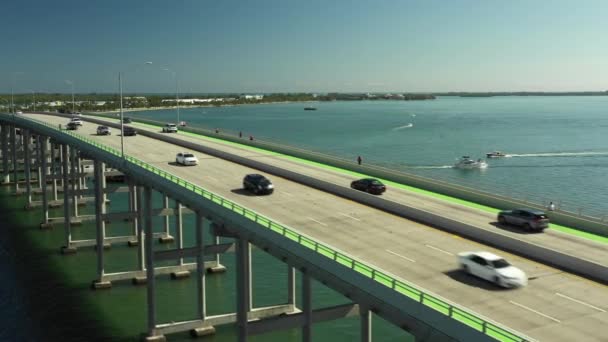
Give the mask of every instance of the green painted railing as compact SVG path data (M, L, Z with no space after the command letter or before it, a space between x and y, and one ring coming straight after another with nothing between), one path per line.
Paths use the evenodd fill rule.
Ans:
M531 339L480 317L454 305L436 295L432 295L421 290L388 274L367 265L345 254L301 234L279 223L273 221L253 211L215 194L170 173L157 168L136 158L124 155L126 160L174 183L196 193L209 200L251 220L334 261L378 282L383 285L420 303L473 328L499 341L512 342L518 342L531 341ZM120 151L104 145L69 130L64 130L63 132L107 152L120 156ZM39 124L59 130L60 128L45 122L29 118L24 120L34 121Z

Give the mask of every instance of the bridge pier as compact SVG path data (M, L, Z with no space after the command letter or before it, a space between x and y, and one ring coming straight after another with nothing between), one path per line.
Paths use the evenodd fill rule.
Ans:
M238 339L239 342L246 342L248 334L248 314L252 308L252 301L251 294L252 290L251 283L251 251L249 243L246 239L238 238L236 242L236 290L237 300L236 315L237 319Z
M76 252L76 248L71 245L71 224L72 218L70 204L70 196L68 174L69 176L68 161L68 145L62 143L61 148L63 158L62 161L62 174L64 209L64 237L65 239L64 244L61 248L62 254L72 254Z
M10 132L11 136L11 141L12 163L13 174L14 194L16 195L20 195L21 191L19 187L19 183L17 161L17 146L16 127L13 126Z
M41 168L43 170L41 173L41 183L40 183L42 195L42 205L43 221L40 226L42 228L49 228L49 208L47 188L48 187L47 180L47 175L50 171L48 167L47 153L48 137L42 137L41 139L39 135L39 143L41 147L40 159L42 163Z
M8 136L10 130L10 126L4 124L0 126L1 132L0 131L1 138L0 136L2 148L2 168L3 166L2 175L2 184L6 184L10 183L9 159L9 155Z

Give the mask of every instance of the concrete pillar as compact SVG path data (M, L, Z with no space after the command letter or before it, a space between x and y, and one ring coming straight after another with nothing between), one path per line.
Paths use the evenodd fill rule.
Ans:
M170 243L174 241L173 237L170 234L170 217L168 216L164 216L163 220L163 224L164 228L163 227L164 235L159 238L159 242L162 243ZM169 209L169 198L168 196L163 194L163 207L165 210Z
M19 194L18 174L17 153L17 144L16 129L14 126L11 128L10 135L12 155L13 178L14 180L14 190L15 194Z
M1 126L2 132L1 130L2 158L3 171L2 178L2 182L6 184L10 182L9 161L8 135L10 126L6 125Z
M132 213L136 213L135 217L131 218L131 234L134 238L129 241L128 244L130 246L135 246L140 242L136 239L139 233L138 228L138 224L139 218L137 200L136 187L134 183L128 178L128 210Z
M143 186L139 185L136 187L137 195L137 201L138 225L138 260L139 270L145 270L145 248L144 243L145 239L144 228L144 217Z
M40 228L49 228L49 207L47 189L47 176L48 166L47 151L48 137L42 137L38 136L39 138L38 144L41 146L40 152L41 170L43 170L39 176L42 195L42 203L43 221Z
M69 161L70 159L70 174L71 192L70 194L72 199L73 213L73 217L78 217L78 200L76 192L77 186L77 168L76 170L77 163L76 158L77 160L77 150L74 146L70 146Z
M203 226L203 216L198 211L196 214L196 235L197 257L197 314L198 318L204 321L206 317L206 302L205 279L204 252L204 242L203 235L204 231Z
M76 167L78 176L77 177L77 188L80 193L80 190L84 189L83 182L83 180L84 176L79 175L83 173L82 159L81 157L77 155L76 158ZM79 199L85 197L81 194L77 195L78 200Z
M177 249L179 249L180 250L184 248L183 240L183 236L182 213L182 207L180 202L176 201L175 210L175 227L177 243ZM184 261L182 257L181 256L178 260L178 265L183 265Z
M64 219L65 241L65 246L62 247L62 253L73 253L77 250L70 246L71 242L71 217L70 198L68 176L69 173L68 168L68 146L64 144L61 146L62 154L64 157L62 163L62 170L64 206Z
M31 161L32 157L30 152L31 140L31 135L29 130L22 130L22 134L24 143L24 166L26 189L26 208L29 209L32 204L32 197L31 176L31 166L32 168Z
M372 342L372 312L366 307L360 307L360 313L361 335L361 342Z
M288 270L288 275L287 273L288 281L288 293L287 304L291 304L291 310L294 311L296 307L296 279L295 274L296 276L295 270L294 268L288 265L287 264Z
M302 342L312 342L312 290L311 278L307 271L302 271L302 297L303 295L302 311L304 318L304 323L302 327Z
M106 212L105 202L103 198L103 192L105 187L104 180L104 171L103 173L104 163L98 160L94 160L95 193L95 205L96 227L96 242L97 264L97 279L93 284L93 288L98 289L111 287L111 282L103 281L104 271L104 262L105 222L103 217Z
M67 149L64 154L64 149L61 147L60 146L59 153L59 160L61 164L62 166L63 164L63 160L67 158ZM64 180L63 176L60 180L60 185L63 190L64 187ZM61 170L61 171L63 175L63 170Z
M153 253L153 240L152 236L153 232L152 225L152 191L150 187L146 186L144 188L144 204L145 238L145 257L147 284L147 301L148 335L149 337L156 336L156 313L155 290L155 281Z
M58 156L56 149L58 145L54 142L52 142L51 145L51 168L50 166L51 171L50 174L54 176L58 176L60 173L57 166L57 161L56 159ZM58 199L58 195L57 182L56 177L53 177L52 184L53 201L57 201Z
M252 310L251 294L252 290L251 283L251 249L248 241L239 237L236 242L236 263L237 273L236 277L237 297L237 307L236 314L237 318L238 340L240 342L247 342L248 320L248 312Z
M42 138L39 134L36 137L37 165L37 174L38 188L42 190L42 172L46 172L46 169L43 170L42 163L42 148L41 144ZM46 159L46 152L44 155ZM46 144L45 147L46 149Z

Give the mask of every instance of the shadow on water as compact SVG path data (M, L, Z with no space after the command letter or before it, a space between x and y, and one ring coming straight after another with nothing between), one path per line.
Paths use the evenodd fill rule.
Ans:
M32 219L37 216L23 210L23 200L10 196L7 187L0 189L0 220L3 230L3 237L0 241L0 246L3 260L0 266L3 282L0 292L0 316L3 322L0 332L0 340L17 341L115 341L121 339L114 336L106 335L106 328L98 312L94 311L84 297L92 291L87 286L76 286L64 278L52 261L59 251L45 248L31 239L31 233L42 233Z

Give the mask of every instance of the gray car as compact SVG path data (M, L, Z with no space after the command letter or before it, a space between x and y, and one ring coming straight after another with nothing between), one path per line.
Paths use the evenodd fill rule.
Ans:
M509 224L523 227L526 231L541 231L549 227L549 220L545 213L539 210L524 208L521 209L507 210L499 212L498 217L498 221L502 224Z

